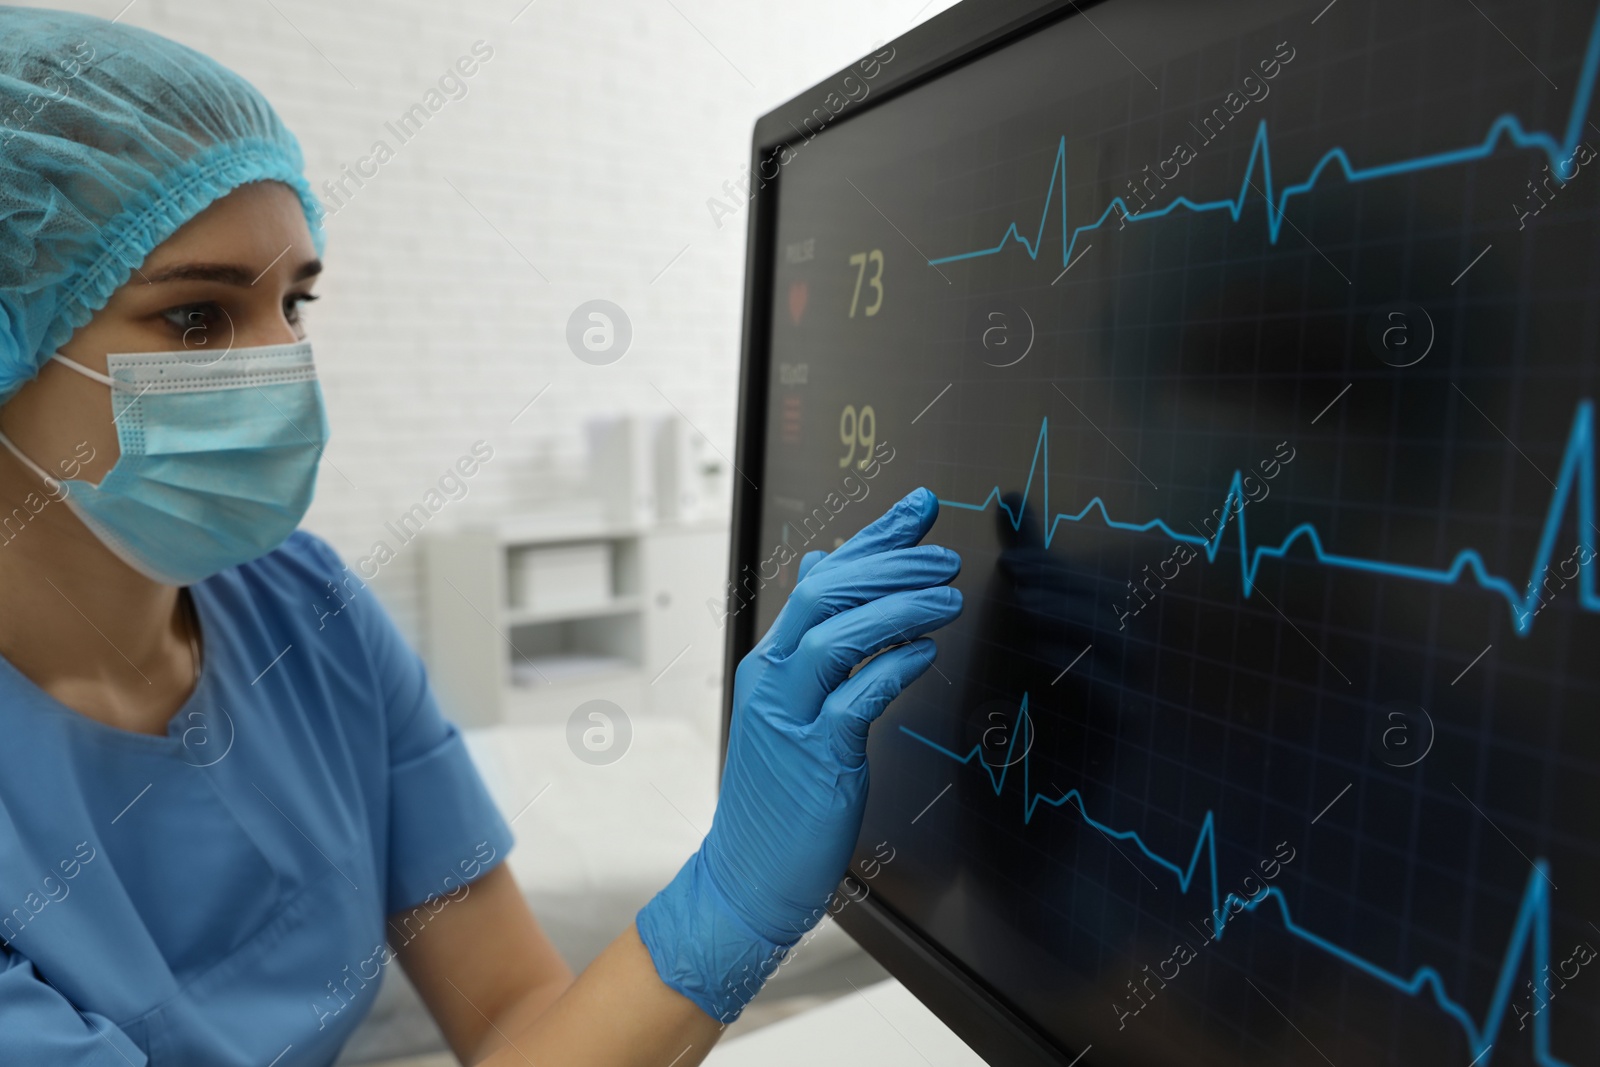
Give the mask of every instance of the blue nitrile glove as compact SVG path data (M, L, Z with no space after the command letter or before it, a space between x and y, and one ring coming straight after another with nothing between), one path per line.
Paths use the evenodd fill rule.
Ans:
M895 696L933 664L934 643L921 636L953 620L961 612L962 594L946 585L959 571L959 556L939 546L915 547L937 518L938 501L927 489L917 489L830 555L815 551L802 560L797 585L768 633L741 662L735 674L733 716L720 796L710 833L676 877L638 913L637 928L662 980L724 1023L735 1018L792 944L820 918L830 894L844 873L860 830L868 784L865 750L869 726ZM889 647L851 675L853 667Z

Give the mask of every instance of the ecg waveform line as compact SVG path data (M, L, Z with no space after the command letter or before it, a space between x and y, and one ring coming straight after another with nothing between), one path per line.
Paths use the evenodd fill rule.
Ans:
M1123 197L1114 197L1097 219L1070 230L1067 211L1066 142L1064 135L1060 138L1045 202L1034 238L1030 243L1013 220L998 243L991 247L930 259L930 266L1001 253L1014 241L1022 245L1031 259L1038 260L1054 195L1059 185L1063 266L1069 265L1080 236L1099 228L1115 214L1123 224L1156 220L1182 209L1196 214L1226 210L1235 224L1240 220L1250 193L1256 189L1252 181L1259 164L1263 188L1257 193L1264 202L1270 243L1277 244L1290 198L1310 193L1327 169L1337 162L1348 184L1431 170L1489 158L1502 137L1519 148L1535 148L1545 151L1554 167L1575 151L1591 103L1600 66L1600 12L1598 8L1564 134L1559 141L1551 133L1526 130L1516 116L1507 112L1494 121L1480 144L1365 168L1356 168L1343 148L1337 146L1323 155L1303 182L1287 186L1276 197L1266 120L1259 122L1237 197L1198 202L1182 195L1160 209L1131 212Z
M1257 897L1219 896L1214 811L1207 810L1186 867L1155 852L1136 831L1118 829L1090 817L1082 794L1076 787L1056 797L1032 791L1030 776L1032 725L1028 712L1029 695L1024 692L1015 726L1010 730L1005 763L997 768L981 758L981 744L960 755L902 724L900 731L963 766L976 762L985 770L995 795L1000 796L1010 767L1020 761L1023 778L1023 823L1028 824L1039 804L1060 808L1072 803L1086 823L1109 838L1132 843L1144 856L1173 875L1182 893L1187 894L1205 858L1217 941L1222 939L1231 908L1237 905L1236 915L1254 911L1269 899L1274 900L1287 932L1405 994L1419 996L1428 989L1438 1007L1457 1022L1465 1033L1476 1064L1487 1065L1510 1001L1518 963L1526 954L1531 956L1530 973L1535 983L1549 963L1550 911L1547 864L1541 858L1530 876L1513 927L1491 1000L1481 1023L1448 993L1442 975L1433 966L1420 966L1408 977L1388 970L1294 922L1286 896L1274 885ZM1544 1067L1570 1067L1549 1049L1549 1012L1533 1015L1534 1058ZM1028 736L1020 759L1011 758L1020 734Z
M1576 488L1579 535L1591 561L1578 563L1579 601L1584 610L1600 612L1600 596L1596 592L1594 549L1595 495L1594 418L1592 401L1584 400L1578 405L1525 592L1520 593L1510 580L1490 574L1481 555L1474 549L1462 549L1446 569L1387 562L1329 552L1313 524L1300 522L1278 544L1249 546L1245 513L1249 501L1242 487L1243 473L1235 469L1223 504L1221 521L1211 537L1176 530L1161 518L1137 523L1113 519L1101 497L1093 497L1078 513L1051 513L1049 495L1049 419L1043 418L1021 501L1015 510L1001 499L1001 487L995 486L980 504L940 499L940 506L982 512L993 504L1005 513L1013 529L1019 529L1036 472L1042 467L1042 506L1047 519L1043 544L1048 549L1061 522L1081 522L1096 510L1108 528L1137 532L1157 530L1173 540L1202 547L1208 562L1215 562L1231 520L1236 524L1243 593L1249 599L1263 558L1282 559L1299 539L1309 543L1315 559L1326 566L1447 585L1455 584L1469 571L1480 587L1502 596L1510 607L1514 630L1522 637L1530 631L1561 525Z

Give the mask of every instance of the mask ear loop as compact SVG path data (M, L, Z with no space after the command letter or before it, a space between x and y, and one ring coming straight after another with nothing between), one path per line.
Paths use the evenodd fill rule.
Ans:
M59 501L67 497L71 489L63 481L50 474L28 457L4 433L0 431L0 444L19 460L22 464L44 482L51 497ZM91 379L111 387L114 391L120 388L126 389L128 384L93 370L55 352L50 358Z
M120 424L120 419L133 405L150 387L141 390L120 411L116 411L115 397L118 391L131 391L133 387L131 383L120 381L108 375L102 374L57 353L52 355L51 359L66 366L91 380L107 385L112 391L113 424Z
M70 492L69 487L61 480L51 475L39 466L21 451L4 433L0 431L0 444L14 456L28 469L44 482L51 497L58 501L64 500Z
M108 375L102 374L57 353L49 357L86 377L115 389L124 389L128 388L128 383L118 381Z

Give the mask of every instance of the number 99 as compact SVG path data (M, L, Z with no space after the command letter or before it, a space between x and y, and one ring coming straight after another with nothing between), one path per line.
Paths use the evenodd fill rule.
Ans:
M842 444L849 446L848 454L839 459L838 466L842 468L848 467L855 459L858 447L863 454L856 466L864 470L870 461L875 441L876 418L874 409L869 405L863 406L858 413L855 405L847 405L842 412L840 422L840 439Z

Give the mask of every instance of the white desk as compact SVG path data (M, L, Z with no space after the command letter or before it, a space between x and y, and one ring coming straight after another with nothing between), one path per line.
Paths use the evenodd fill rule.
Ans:
M886 1063L926 1063L932 1067L985 1067L981 1059L897 981L890 979L831 1001L815 1009L719 1044L704 1062L713 1067L814 1067L820 1063L835 1067L881 1067Z

